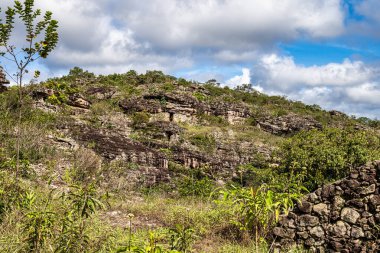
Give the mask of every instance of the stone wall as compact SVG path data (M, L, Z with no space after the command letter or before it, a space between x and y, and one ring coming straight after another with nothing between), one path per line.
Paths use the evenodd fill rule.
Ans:
M301 245L313 252L380 252L380 161L378 161L353 170L348 177L332 184L327 185L306 196L300 204L291 212L286 216L282 216L278 225L274 230L277 251L285 250L287 246L296 244Z

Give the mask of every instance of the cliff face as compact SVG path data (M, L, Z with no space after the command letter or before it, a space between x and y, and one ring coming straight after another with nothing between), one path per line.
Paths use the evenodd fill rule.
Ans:
M313 252L379 252L380 239L379 241L380 232L378 228L380 221L380 160L371 164L356 169L351 172L350 176L333 184L327 185L306 196L302 202L289 215L281 217L278 227L274 228L274 233L278 238L278 247L283 249L287 245L295 244L304 245Z

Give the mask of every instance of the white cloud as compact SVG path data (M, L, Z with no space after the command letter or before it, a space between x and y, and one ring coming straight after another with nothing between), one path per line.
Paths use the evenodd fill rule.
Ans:
M358 86L350 87L346 91L349 98L353 101L359 103L365 103L380 106L380 83L365 83Z
M251 78L250 69L247 68L243 68L242 71L242 75L240 75L233 77L230 79L226 81L226 85L230 87L235 87L239 85L246 84L250 84L251 82Z
M195 0L191 1L175 0L153 0L148 2L136 0L131 0L119 4L125 8L115 7L114 12L119 14L119 18L124 21L126 26L138 33L140 39L145 40L161 48L168 50L183 48L210 47L223 50L230 49L236 50L244 48L248 50L271 47L278 40L290 40L304 35L316 38L336 36L342 33L344 29L344 12L341 5L340 0L285 0L281 1L271 0L237 0L233 1L213 0Z
M345 60L341 63L331 63L324 65L305 66L296 64L293 58L289 57L282 57L275 55L267 55L262 57L258 64L253 70L253 79L260 82L264 88L264 92L271 94L285 94L291 99L301 101L310 104L317 104L329 110L334 109L342 110L347 113L380 118L380 68L374 66L370 66L360 61L355 61Z
M274 86L282 90L291 89L295 86L320 86L324 85L333 86L347 86L360 84L376 76L377 70L367 66L361 61L351 61L347 59L340 63L331 63L319 66L315 65L311 66L307 66L297 65L292 57L281 57L274 54L264 56L258 64L258 70L264 75L265 81L268 85Z
M223 50L219 51L214 54L214 58L219 61L228 63L241 62L250 62L254 61L259 57L259 53L257 50L249 51L242 51L242 52L230 50Z
M115 73L131 67L143 70L152 67L168 71L192 66L195 61L213 60L220 62L245 62L255 60L262 50L272 50L278 41L289 41L303 36L318 38L337 36L344 31L344 13L339 0L286 0L282 1L270 0L237 0L233 1L215 0L195 0L191 1L175 0L153 0L149 1L131 0L126 1L108 0L41 0L36 2L38 8L52 11L60 26L60 40L58 48L52 54L47 63L51 69L65 69L78 65L90 70L113 69ZM7 0L0 3L3 6L11 4L12 0Z

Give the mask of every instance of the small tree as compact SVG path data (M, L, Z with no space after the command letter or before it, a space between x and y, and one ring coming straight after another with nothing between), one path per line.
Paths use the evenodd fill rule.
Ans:
M22 94L23 80L28 71L26 66L40 58L46 58L56 46L58 42L58 21L52 19L52 12L47 11L42 18L40 9L34 10L34 0L25 0L23 3L19 1L15 1L13 7L8 7L5 13L5 20L1 19L2 11L0 8L0 56L7 60L11 63L15 65L16 69L15 73L11 74L6 69L5 71L14 82L16 82L19 88L18 99L19 104L18 125L16 135L17 138L16 143L17 160L16 173L16 177L18 173L20 157L20 127L22 115ZM24 43L20 46L13 43L11 36L14 32L15 25L14 27L16 17L18 17L24 25L26 34ZM33 76L36 78L41 74L36 70Z

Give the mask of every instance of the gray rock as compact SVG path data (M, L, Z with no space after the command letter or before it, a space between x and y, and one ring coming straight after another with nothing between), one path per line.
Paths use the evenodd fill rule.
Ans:
M312 193L308 195L308 199L313 203L317 202L319 199L318 195L316 193Z
M295 236L295 231L292 229L286 229L278 227L275 227L273 231L273 233L277 236L282 238L286 238L293 239Z
M313 246L315 242L315 239L313 238L307 238L309 239L305 240L305 245L309 246Z
M316 238L324 238L325 234L325 233L322 227L321 226L317 226L313 228L310 231L310 235L311 235Z
M319 215L321 216L328 215L328 207L325 203L321 203L319 204L318 204L313 207L313 211Z
M341 237L345 237L347 233L347 231L346 224L342 221L338 221L334 226L333 224L332 231L336 236Z
M297 232L297 236L303 239L307 239L309 236L308 232L304 231L305 232Z
M340 211L344 206L345 201L342 197L338 196L335 196L333 202L332 210L333 209L335 211Z
M68 99L67 103L72 106L81 108L85 109L89 109L91 105L91 103L85 99L82 95L77 93L69 96L69 101Z
M301 212L305 213L310 214L313 208L313 204L309 202L305 201L302 201L300 205L298 207Z
M380 205L380 195L374 195L369 198L370 203L374 206L376 206Z
M350 186L350 188L355 190L356 188L360 187L360 183L356 180L347 180L346 183L349 188Z
M299 226L308 226L313 227L319 224L319 220L318 217L310 215L301 215L299 218Z
M358 213L355 209L349 208L344 208L341 213L341 219L349 223L354 224L355 224L360 217L359 211Z
M276 135L286 135L298 132L302 130L318 129L322 129L322 125L316 120L309 116L302 116L291 113L290 114L274 118L269 116L256 120L261 129Z
M279 221L279 225L280 223L283 227L292 228L296 228L294 219L291 218L287 216L280 216Z
M363 195L367 195L375 192L376 188L376 185L374 184L371 185L367 187L364 187L360 189L359 193Z
M351 237L356 238L364 237L365 235L362 229L363 228L357 227L352 227L351 232Z
M332 248L336 251L341 252L341 251L343 248L343 244L339 242L333 241L330 243Z

